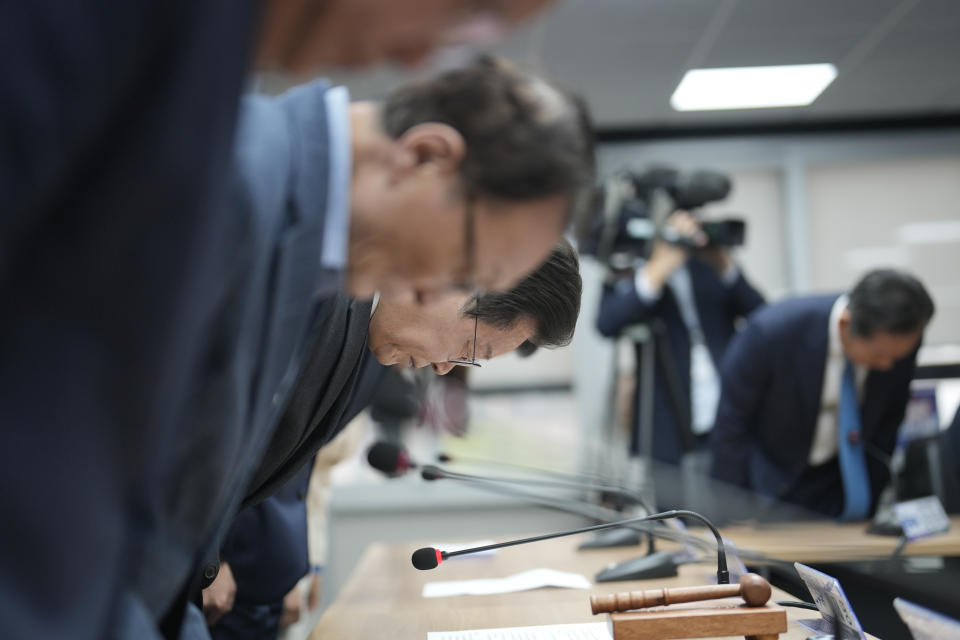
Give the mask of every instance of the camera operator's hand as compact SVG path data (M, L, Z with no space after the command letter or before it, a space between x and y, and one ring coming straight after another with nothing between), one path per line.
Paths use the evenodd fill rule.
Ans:
M643 268L646 279L652 288L659 291L673 273L686 262L688 255L688 249L684 246L670 243L659 237L655 242L649 259ZM691 239L694 244L702 247L706 242L706 238L694 216L686 211L676 211L667 218L664 227L677 235Z

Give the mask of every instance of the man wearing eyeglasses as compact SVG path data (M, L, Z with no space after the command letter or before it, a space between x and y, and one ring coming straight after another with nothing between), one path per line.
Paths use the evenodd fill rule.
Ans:
M540 267L509 292L478 295L455 291L423 305L412 299L380 299L375 306L371 301L350 301L341 295L329 303L335 307L325 324L325 336L315 346L297 382L285 412L251 484L241 511L222 545L221 561L230 566L204 594L205 611L215 639L243 638L255 628L259 634L273 634L281 616L283 598L307 572L305 497L310 465L317 451L335 437L371 400L385 365L431 367L441 375L458 366L480 367L482 361L516 350L526 355L541 347L561 347L572 339L580 306L581 282L577 257L570 244L563 240ZM229 608L230 600L219 595L236 592L236 611L215 623ZM332 363L328 352L336 351L340 356Z
M215 372L203 371L198 385L216 387L218 374L252 381L246 406L234 405L250 432L265 433L275 424L306 353L305 345L323 333L320 303L339 290L361 300L378 292L384 303L395 298L426 302L449 291L506 291L544 260L593 181L592 134L585 108L577 99L504 62L483 57L471 65L396 89L383 103L364 102L349 104L346 89L313 82L276 98L254 97L245 104L236 151L235 187L230 205L239 222L235 242L252 260L233 274L237 283L232 295L224 300L222 321L213 345L222 354L221 339L233 345ZM215 421L224 422L223 407L203 407L195 415L215 411Z
M380 298L374 308L373 301L359 301L336 295L328 304L323 334L314 345L284 409L283 416L250 483L245 506L264 498L293 474L352 417L366 406L383 365L430 367L442 375L458 365L480 366L481 361L516 350L527 355L540 347L553 348L570 343L580 308L581 281L577 257L572 247L564 240L552 251L545 263L508 293L486 293L477 297L464 292L451 292L424 305L412 300Z
M173 481L163 521L181 537L216 546L279 419L312 346L335 360L341 346L329 325L338 291L363 300L379 291L381 304L396 300L428 303L454 290L469 293L507 290L543 262L593 183L593 137L585 107L578 99L504 62L483 57L471 65L398 88L381 103L350 103L345 89L314 81L278 97L252 96L243 107L236 146L230 212L238 223L226 239L246 260L223 265L234 286L218 304L220 312L211 330L205 367L189 382L197 400L188 413L191 437L219 455L203 459L195 448L185 447L171 465ZM143 561L158 572L169 572L171 552L157 553ZM348 398L325 382L329 401L343 404Z

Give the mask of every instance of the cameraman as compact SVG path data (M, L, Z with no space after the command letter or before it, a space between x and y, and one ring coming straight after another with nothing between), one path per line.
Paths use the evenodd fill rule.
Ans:
M745 278L732 259L729 248L709 243L696 215L679 209L668 217L656 239L648 259L604 287L597 324L600 332L607 337L614 337L631 324L648 323L658 344L653 395L653 459L676 465L685 453L681 429L691 433L696 450L706 450L709 432L712 428L720 392L720 382L716 367L735 332L735 322L764 304L764 298ZM635 394L630 452L634 455L640 454L639 414L639 394ZM637 343L637 381L639 385L642 344Z

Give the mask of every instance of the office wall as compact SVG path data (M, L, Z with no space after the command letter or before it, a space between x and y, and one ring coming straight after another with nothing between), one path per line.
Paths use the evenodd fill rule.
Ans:
M747 223L747 236L745 245L733 251L735 259L749 279L766 295L773 298L781 297L789 291L788 274L789 266L785 249L787 241L784 228L782 174L778 167L768 169L736 170L729 172L734 186L729 197L723 201L711 204L704 208L704 218L734 217L743 218Z
M844 289L870 268L888 266L908 270L924 280L937 305L937 312L926 336L927 344L960 343L960 172L960 155L943 156L881 159L861 162L817 164L808 168L809 210L813 286L817 289Z
M604 175L626 167L640 169L656 163L685 169L706 168L728 172L735 186L729 200L707 207L711 215L729 211L743 214L749 222L748 244L737 254L746 271L772 300L790 294L846 288L868 269L885 265L909 269L927 282L938 303L938 315L928 337L931 343L960 343L960 288L952 275L960 271L960 130L931 132L827 134L607 144L599 150L600 166Z

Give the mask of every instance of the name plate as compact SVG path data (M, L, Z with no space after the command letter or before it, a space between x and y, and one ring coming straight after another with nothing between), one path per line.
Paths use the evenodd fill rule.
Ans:
M947 638L960 638L960 622L943 615L920 606L901 598L895 598L894 607L915 640L941 640Z
M800 563L794 563L795 568L810 592L821 615L821 619L799 620L801 625L819 634L832 634L839 640L866 640L866 636L852 607L837 579Z
M895 503L893 509L906 538L910 541L948 531L950 526L950 521L940 501L937 496L926 496L926 497Z

